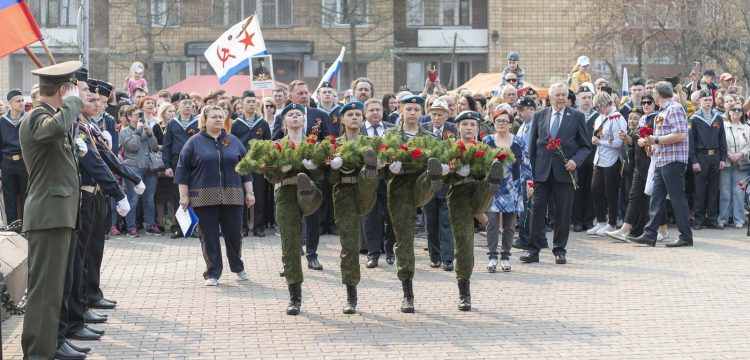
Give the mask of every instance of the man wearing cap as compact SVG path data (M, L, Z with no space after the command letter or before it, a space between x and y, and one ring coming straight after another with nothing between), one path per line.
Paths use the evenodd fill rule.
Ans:
M57 331L68 257L60 255L68 253L71 234L77 223L80 186L78 176L76 154L81 146L74 140L73 126L84 105L78 95L79 91L72 74L81 67L80 61L70 61L35 70L31 73L39 76L40 92L40 103L22 118L19 128L19 140L29 177L28 192L25 204L25 219L23 227L28 243L28 296L22 336L22 346L25 359L50 359L54 357L57 347Z
M391 163L388 168L392 175L388 182L388 209L390 213L396 238L396 245L395 249L398 265L398 277L402 284L404 296L402 300L401 313L414 313L414 298L412 281L414 274L415 263L414 244L415 209L427 203L442 186L442 176L443 168L437 159L431 157L428 162L426 171L421 171L417 169L402 169L402 164L398 161ZM424 137L435 138L432 134L419 125L425 100L421 96L412 95L401 98L400 103L401 121L399 126L387 131L396 133L405 144L411 137Z
M591 228L595 217L591 187L594 168L593 163L596 151L596 147L592 145L592 151L583 163L577 169L579 183L584 185L575 190L573 202L573 208L571 218L574 232L580 232L585 231ZM583 112L586 123L586 127L589 139L593 136L594 128L594 124L599 114L593 108L593 99L594 91L591 83L584 83L579 87L578 96L579 111Z
M109 146L114 152L119 152L120 145L119 140L119 132L116 130L117 120L107 111L110 106L109 102L112 97L113 86L105 81L100 80L96 80L96 90L98 91L99 97L101 103L100 108L100 113L93 119L100 131L102 136L106 139Z
M624 104L620 109L620 113L624 119L628 119L630 111L636 109L640 109L640 105L641 99L644 93L645 87L644 80L640 77L636 76L631 79L631 83L629 91L630 101Z
M257 99L253 91L248 90L243 92L242 99L241 98L243 113L235 119L231 129L231 134L237 137L244 146L247 152L249 151L250 143L255 140L271 140L271 133L268 122L256 111ZM253 174L253 189L255 193L256 201L252 208L254 220L252 226L253 236L260 237L265 237L265 225L267 222L266 215L271 216L273 214L265 214L268 189L268 181L260 174ZM243 217L243 237L248 235L248 222L247 210L245 207L245 213Z
M723 229L723 225L718 224L719 174L725 166L727 155L727 146L723 119L716 110L712 108L713 98L710 90L704 88L700 93L700 108L694 113L690 119L691 126L689 132L689 159L694 175L694 217L693 230L699 230L704 227Z
M188 139L199 132L198 123L198 116L192 114L194 102L184 93L180 93L177 98L178 102L177 113L176 117L168 121L163 138L162 157L165 167L165 175L169 177L174 177L174 170L177 166L180 153ZM170 230L172 238L179 238L183 235L178 224L174 224ZM179 192L177 184L173 184L172 189L172 193L173 199L179 199Z
M362 227L363 231L362 236L364 238L368 251L366 267L371 268L377 267L379 258L382 253L385 253L387 263L391 265L395 262L395 255L394 251L395 237L391 220L387 207L387 187L385 179L380 179L378 184L377 193L377 200L372 210L362 218L363 225ZM363 135L370 137L380 137L384 135L385 131L396 126L383 120L383 107L381 101L373 98L368 100L364 103L365 115L365 122L360 130Z
M28 179L28 174L23 159L19 142L19 125L25 113L24 108L24 98L22 92L18 89L10 90L6 97L9 106L9 110L0 116L0 151L2 158L0 162L0 168L2 172L2 189L7 225L21 218L21 207L16 204L24 204ZM16 198L20 198L18 203Z
M328 134L338 138L342 126L339 115L342 105L336 104L335 99L336 92L329 81L324 81L318 91L318 104L317 108L326 114L326 124L330 125L328 128ZM319 209L320 223L320 235L326 234L338 235L334 219L332 185L325 179L319 182L319 187L323 195L323 200Z
M722 73L719 78L719 81L721 88L730 93L732 92L737 93L737 90L736 81L733 77L733 75L729 73Z
M448 191L448 186L444 184L441 189L435 192L435 196L424 206L425 222L430 260L430 267L435 268L442 266L445 271L453 271L454 249L455 248L448 217L448 209L446 198ZM433 134L438 140L442 141L451 138L458 139L458 133L455 125L447 122L449 114L448 104L443 99L436 99L429 108L431 122L422 124L423 128Z
M516 103L518 119L522 122L515 136L521 137L521 142L528 153L531 130L533 126L533 118L536 111L537 104L531 96L525 96ZM515 248L526 250L530 241L529 234L531 222L531 199L526 192L526 186L522 187L524 203L523 210L519 216L521 220L519 226L518 239L511 245Z
M508 52L507 61L507 66L503 70L500 82L499 90L506 84L506 76L510 73L515 74L516 83L511 83L515 88L520 89L524 87L525 79L525 72L523 68L519 65L520 57L519 53L515 51Z

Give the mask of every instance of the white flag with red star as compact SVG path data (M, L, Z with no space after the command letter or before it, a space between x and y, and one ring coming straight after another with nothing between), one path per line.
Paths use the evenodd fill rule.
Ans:
M220 84L224 83L233 75L240 71L248 68L249 64L249 59L254 56L267 54L265 43L261 33L260 24L254 12L250 17L233 26L219 37L206 51L204 55L209 63L216 73Z

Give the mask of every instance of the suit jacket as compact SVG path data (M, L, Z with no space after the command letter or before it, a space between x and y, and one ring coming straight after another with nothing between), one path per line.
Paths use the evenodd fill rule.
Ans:
M329 133L328 129L332 126L329 122L327 115L322 111L316 108L311 107L307 107L306 125L305 134L307 136L311 135L314 129L316 129L318 136L318 140L325 138ZM274 117L272 140L277 140L283 138L284 134L282 127L283 123L280 114Z
M75 145L72 138L73 126L83 107L83 103L79 97L69 97L64 100L62 106L56 110L44 103L33 109L21 120L19 135L23 157L29 175L23 227L23 231L43 230L57 228L75 228L79 212L80 188L77 163L74 153Z
M381 136L388 130L395 127L395 125L390 123L386 121L382 121L381 124L383 125L384 129L383 133L381 133ZM365 123L360 129L360 132L362 135L369 136L366 126L366 120Z
M452 123L446 121L443 126L443 133L439 140L443 140L447 139L450 134L456 139L458 139L458 133L456 125ZM430 122L421 124L422 128L434 135L432 126L432 122Z
M571 182L571 177L564 168L563 160L556 151L548 151L546 148L550 134L551 117L553 112L551 106L535 113L529 141L530 158L534 180L541 182L548 181L551 172L555 182ZM561 141L561 148L567 159L572 160L579 166L585 161L591 151L590 137L587 130L584 114L570 107L565 107L562 112L563 114L557 136Z

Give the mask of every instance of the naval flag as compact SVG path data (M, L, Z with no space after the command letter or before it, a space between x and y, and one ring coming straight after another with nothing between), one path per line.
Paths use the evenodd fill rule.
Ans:
M204 55L216 73L220 84L224 83L234 74L249 67L249 59L252 57L267 54L265 43L261 33L260 25L255 13L248 18L233 26L219 37L206 51Z

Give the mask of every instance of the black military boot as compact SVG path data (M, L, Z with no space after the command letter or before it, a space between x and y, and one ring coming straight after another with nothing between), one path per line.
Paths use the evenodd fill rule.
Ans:
M345 314L353 314L356 312L357 300L357 289L356 285L346 285L347 295L347 305L344 307L343 312Z
M301 303L301 283L292 284L288 285L289 292L290 296L290 302L287 308L286 313L288 315L298 315L300 311Z
M403 280L402 284L404 295L402 302L401 311L403 313L415 313L414 304L414 297L412 285L412 280Z
M470 280L458 280L459 296L459 302L458 309L461 311L470 311L471 309Z

